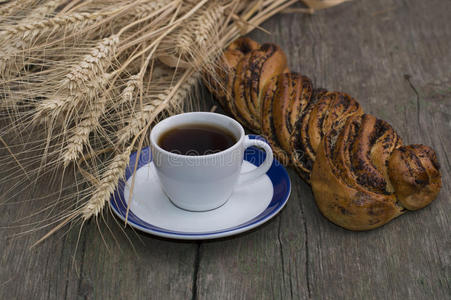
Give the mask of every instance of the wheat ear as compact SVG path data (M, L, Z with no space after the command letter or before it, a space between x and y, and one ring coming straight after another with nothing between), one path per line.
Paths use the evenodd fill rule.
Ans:
M0 50L0 74L3 79L8 79L11 75L19 73L24 64L17 61L17 59L22 51L27 49L31 45L22 39L14 39L8 42L5 46L4 50ZM23 26L27 26L31 22L37 22L44 18L48 15L54 12L54 10L64 1L49 1L32 9L26 17L18 22L18 25Z
M125 151L115 156L112 160L107 169L103 174L101 179L94 193L87 203L82 207L81 211L81 215L84 220L86 220L94 216L97 216L101 212L109 198L116 188L118 181L123 177L128 164L130 159L130 155L132 150L132 146L129 146Z
M111 64L111 58L114 54L119 43L119 35L113 35L102 40L89 54L85 56L81 62L74 66L70 72L65 77L63 85L68 87L72 91L79 91L84 88L86 83L94 81L98 76L104 72L107 67Z
M120 99L121 104L130 104L133 102L134 96L136 91L142 87L142 81L141 77L138 74L130 76L126 83L126 87L124 89L121 94L121 101Z
M25 20L22 20L21 24L24 25L27 21L29 24L30 20L34 21L38 21L38 20L54 13L55 9L59 6L66 1L62 0L56 1L57 0L52 0L47 2L46 2L37 6L37 7L30 11L30 12Z
M32 6L35 2L39 2L36 0L23 0L21 1L11 1L7 3L0 6L0 21L1 21L6 17L15 15L17 12L21 11L25 7Z
M184 56L192 52L193 48L199 49L203 48L214 35L215 30L220 26L220 21L224 16L224 7L217 4L213 4L208 7L199 14L198 14L196 18L183 29L179 31L176 37L176 47L175 47L177 54Z
M136 7L135 10L135 15L136 19L144 17L151 12L153 12L162 8L167 5L172 1L170 0L156 0L158 1L153 1L149 3L145 3Z
M139 73L132 75L126 80L125 87L121 94L121 98L119 104L129 103L133 102L135 97L135 93L139 90L143 88L143 75L147 68L146 69L147 64L141 65L144 69L141 69ZM172 69L164 68L160 66L152 66L151 79L152 83L158 80L162 79L166 79L171 80L174 74Z
M179 87L172 97L168 96L171 94L173 87L169 88L165 92L158 95L149 103L143 106L141 110L129 117L129 118L126 122L127 125L117 132L116 137L119 144L124 144L137 135L149 122L153 122L157 115L165 109L169 108L170 104L175 105L181 101L183 101L197 83L200 75L195 75L190 77L182 84Z
M96 101L95 101L88 107L86 112L82 116L80 122L75 125L72 131L72 136L68 140L62 155L64 167L73 161L77 160L83 152L83 147L88 144L89 140L89 136L91 132L92 132L100 126L99 119L105 111L105 104L107 103L108 99L107 95L105 95Z
M125 151L115 156L104 173L92 196L84 206L81 211L82 218L85 220L98 215L102 210L116 188L118 181L123 177L129 161L131 152L133 148L134 142L141 133L149 127L153 119L158 114L168 106L168 102L177 99L182 100L191 90L197 83L199 78L199 74L189 77L188 75L192 72L187 72L174 87L168 90L161 98L164 98L164 101L159 103L158 107L152 106L151 111L147 111L140 115L141 118L139 122L129 124L135 131L139 126L140 130L134 134L134 141L127 147Z
M99 91L104 85L107 79L104 73L111 62L111 58L114 54L119 43L119 39L117 35L112 36L104 39L88 54L76 65L72 69L64 78L61 85L60 93L39 103L36 109L36 114L35 118L39 119L44 116L49 116L53 119L57 119L62 112L77 107L87 99L92 99L96 97Z
M103 12L99 12L95 13L78 13L66 16L44 19L30 23L30 20L25 20L14 26L7 27L2 31L0 33L0 41L7 46L0 52L0 75L7 80L9 75L17 74L24 64L18 64L15 58L23 51L27 49L31 46L34 39L38 36L47 33L56 32L62 28L64 28L65 33L77 31L102 19L107 17L111 13ZM45 10L41 6L40 10ZM30 19L33 20L34 16Z
M218 28L221 24L221 20L224 16L224 7L216 5L217 6L212 6L205 11L202 17L198 19L195 30L196 34L195 41L197 47L201 48L207 46L208 42L215 34Z
M29 24L20 24L4 28L4 30L0 32L0 37L5 41L11 39L28 40L26 41L32 40L37 36L52 32L56 32L62 28L64 28L65 33L80 30L111 15L112 11L100 11L102 12L84 13L75 13L68 15L60 16L33 22Z

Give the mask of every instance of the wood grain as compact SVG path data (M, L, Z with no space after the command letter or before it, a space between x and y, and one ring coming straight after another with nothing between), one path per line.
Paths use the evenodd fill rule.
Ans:
M271 41L278 44L286 51L291 69L311 77L316 85L349 93L358 100L366 111L390 122L407 143L423 143L431 146L437 151L442 169L443 187L438 199L425 209L405 214L379 229L360 233L347 231L328 222L317 209L310 188L290 169L293 186L292 195L286 208L275 218L259 228L235 237L205 242L176 242L134 232L116 224L117 219L105 213L106 223L92 221L85 225L75 253L79 228L74 228L65 235L56 235L29 252L28 247L40 236L32 234L21 238L8 238L11 231L0 227L0 299L175 299L445 299L451 296L451 245L450 232L451 198L450 165L451 135L451 2L439 0L359 0L311 15L281 14L270 19L262 26L273 33L254 32L251 36L261 42ZM23 203L12 206L2 206L0 226L4 226L38 204ZM25 190L25 193L46 194L52 188L43 184L39 190ZM134 250L127 237L133 241ZM105 243L98 232L103 233Z

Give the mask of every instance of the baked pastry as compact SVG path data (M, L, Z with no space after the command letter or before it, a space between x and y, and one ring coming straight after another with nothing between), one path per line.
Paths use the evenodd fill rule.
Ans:
M248 128L256 131L260 131L260 112L261 92L270 79L287 70L285 54L279 47L273 44L266 44L260 45L248 38L240 38L232 43L222 56L219 64L220 68L216 73L219 80L209 77L207 79L207 87L218 99L223 106Z
M310 173L314 164L317 150L321 141L325 134L332 130L337 131L348 118L353 115L360 115L364 113L357 101L345 93L337 92L326 92L321 90L316 92L316 96L319 100L313 101L309 107L296 123L296 127L291 137L291 148L293 149L291 155L292 161L298 172L306 182L310 182Z
M401 138L388 123L364 112L358 102L347 94L340 92L329 92L324 89L315 89L309 77L288 71L285 54L278 46L271 44L259 44L247 38L240 38L231 44L219 61L219 68L214 78L207 76L205 81L209 89L229 112L246 127L263 135L269 141L277 158L284 164L292 163L302 178L311 185L317 206L326 218L338 225L351 230L367 230L379 227L408 210L415 210L425 206L435 199L441 187L440 167L434 150L424 145L413 145L403 146Z
M308 77L295 73L284 73L275 77L267 84L263 93L263 104L261 112L261 132L263 136L269 140L272 145L279 147L278 152L283 153L277 156L282 155L288 157L283 161L289 161L289 157L291 153L290 138L294 130L295 124L304 111L308 106L312 96L313 90L313 86L311 81Z
M388 123L369 114L349 117L342 129L338 131L329 131L321 141L312 173L311 182L316 202L321 212L331 221L347 229L356 230L366 230L375 228L384 224L408 210L420 209L430 203L437 195L441 186L440 168L435 153L431 148L421 145L402 146L402 140Z
M290 145L290 139L295 127L295 123L307 108L312 98L313 88L312 82L308 77L300 75L296 73L284 73L272 78L268 83L262 93L261 122L261 133L271 144L279 160L286 164L289 164L292 149Z
M216 98L224 108L228 111L242 124L248 124L238 113L233 100L234 98L234 90L233 88L235 80L237 76L237 66L243 57L245 55L254 50L259 48L260 45L256 42L248 38L240 38L233 42L219 59L218 67L216 68L214 77L206 75L204 82L211 93L215 95Z
M404 209L399 205L389 178L386 164L392 152L403 143L397 134L387 122L380 120L369 114L349 117L341 130L329 131L321 141L311 175L311 183L315 199L319 209L329 220L345 228L353 230L366 230L378 227L386 223L397 216L403 213Z
M269 82L272 77L282 73L286 70L286 57L282 50L277 46L273 44L263 44L262 46L245 54L236 67L236 75L233 88L234 104L237 108L237 112L245 119L249 128L259 132L260 129L260 110L261 92L264 86Z
M441 188L441 181L440 166L436 154L432 148L424 145L409 145L397 148L392 153L388 162L388 172L391 183L398 199L402 206L410 210L416 210L426 206L435 199Z
M266 87L280 74L287 72L286 57L283 51L277 46L273 44L266 44L260 45L254 41L248 38L240 38L232 42L219 60L218 67L214 77L207 75L204 81L208 89L218 100L223 107L228 111L241 123L246 127L256 132L261 132L271 143L275 156L282 162L288 164L290 160L289 156L279 146L275 137L274 131L267 128L262 132L262 127L272 124L267 122L262 123L262 118L273 115L267 114L262 115L263 103L267 91Z

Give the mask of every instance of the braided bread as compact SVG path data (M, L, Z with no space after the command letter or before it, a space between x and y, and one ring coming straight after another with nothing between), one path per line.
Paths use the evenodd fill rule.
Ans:
M403 145L400 137L388 123L364 112L358 102L350 96L341 92L331 92L314 87L310 78L288 70L285 53L277 46L272 44L260 44L248 38L240 38L231 44L220 59L215 78L206 76L204 82L224 108L246 127L261 134L269 141L277 158L283 163L293 165L304 180L311 185L318 208L326 218L338 225L351 230L369 230L383 225L408 210L420 209L435 199L441 187L440 167L434 150L424 145Z
M296 125L296 129L291 137L292 160L300 175L306 182L310 182L310 176L315 160L317 150L321 141L326 133L333 129L337 130L350 116L364 114L358 102L345 93L335 92L319 92L319 101L313 101L308 110L300 116Z
M284 73L273 78L268 84L262 94L263 101L261 123L261 132L270 142L276 150L275 152L277 156L282 162L286 163L290 161L289 157L291 152L290 141L290 137L294 130L295 124L299 116L304 112L308 105L312 95L313 90L313 86L311 82L307 77L294 73Z
M315 163L313 167L311 181L315 198L320 211L331 221L348 229L355 230L365 230L379 227L404 212L403 207L398 204L397 199L393 192L385 163L394 149L400 146L402 142L400 138L389 124L368 114L353 116L347 119L342 129L338 131L329 131L322 140L318 149Z

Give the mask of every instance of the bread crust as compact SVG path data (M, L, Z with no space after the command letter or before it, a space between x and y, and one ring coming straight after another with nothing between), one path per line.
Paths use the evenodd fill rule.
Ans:
M294 164L303 178L310 183L310 176L316 157L316 153L320 143L326 133L332 130L337 130L350 116L363 114L361 107L357 101L347 94L339 92L326 92L320 90L317 95L318 100L313 102L305 111L299 119L295 126L295 130L290 139L290 147L293 148L291 157Z
M251 51L243 56L239 62L236 69L236 75L233 86L233 101L237 111L246 122L247 127L255 131L259 131L261 126L260 113L260 101L261 103L260 93L264 86L274 77L282 73L286 68L286 57L282 50L277 46L272 44L264 44L259 48Z
M352 230L367 230L376 228L383 225L404 212L404 208L400 206L395 195L387 186L387 179L384 173L376 167L378 158L382 157L379 145L384 144L383 150L390 153L399 146L400 141L395 131L387 123L368 114L360 116L356 115L348 118L340 133L330 132L324 136L318 149L316 160L311 175L311 184L317 205L324 216L339 226Z
M392 154L388 163L388 173L397 196L403 206L410 210L415 210L420 209L428 205L437 197L442 185L440 170L440 166L435 151L431 148L427 146L418 144L398 148Z

